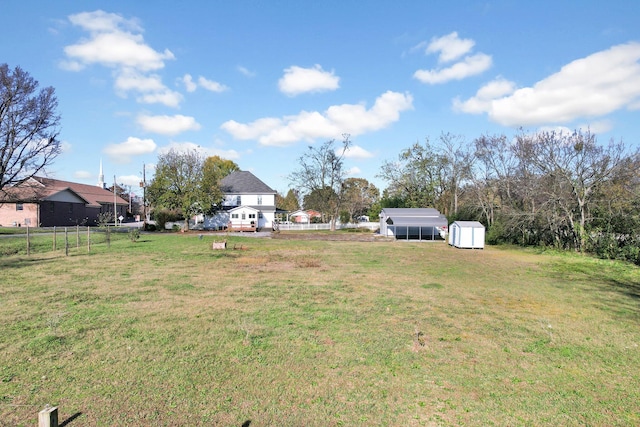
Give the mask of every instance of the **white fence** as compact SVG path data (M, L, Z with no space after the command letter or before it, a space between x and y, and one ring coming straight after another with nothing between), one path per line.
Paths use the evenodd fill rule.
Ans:
M279 223L278 226L280 231L298 231L321 230L330 230L330 224L328 223L309 224L303 223L295 223L287 224ZM361 228L365 228L369 229L373 231L379 229L379 223L373 222L363 222L359 223L336 224L336 229Z

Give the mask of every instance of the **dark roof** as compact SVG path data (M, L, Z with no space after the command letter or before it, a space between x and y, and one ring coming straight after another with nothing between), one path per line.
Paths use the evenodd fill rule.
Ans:
M276 192L250 172L246 171L234 171L222 179L220 183L220 187L223 193L228 194L275 194Z
M84 200L90 206L99 206L102 204L112 204L114 201L114 196L112 192L97 186L40 177L34 177L21 185L16 187L12 187L6 191L5 200L15 202L29 202L42 201L54 195L63 191L71 191ZM116 204L128 204L128 202L120 197L116 197Z

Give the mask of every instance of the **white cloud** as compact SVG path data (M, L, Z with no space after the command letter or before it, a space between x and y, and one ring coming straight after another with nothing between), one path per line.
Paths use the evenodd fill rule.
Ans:
M491 120L504 126L518 126L545 125L568 123L574 120L601 117L623 108L632 108L640 102L640 43L632 42L626 44L618 45L574 61L564 66L556 73L538 82L531 87L520 88L507 95L496 92L493 100L490 91L482 92L486 87L481 88L475 96L463 102L454 100L454 107L464 112L473 113L487 113Z
M183 98L181 94L171 90L164 85L160 77L156 74L149 75L140 73L132 69L124 69L117 74L114 86L118 95L122 97L126 97L129 91L135 91L143 94L136 98L138 102L150 104L160 103L170 107L178 107Z
M90 179L95 177L95 175L90 172L82 170L78 170L73 173L73 177L76 179L85 180Z
M333 71L324 71L320 65L316 65L311 68L304 68L296 66L292 66L284 70L285 73L278 83L280 91L289 96L295 96L303 93L312 92L321 92L339 89L339 77L335 76Z
M184 84L187 91L190 92L194 92L198 86L210 91L219 93L228 90L228 87L218 82L207 79L200 75L196 83L193 78L190 74L185 74L181 80Z
M516 84L512 82L500 77L481 87L477 92L475 96L465 101L462 101L458 98L454 99L453 104L454 110L473 114L477 114L488 111L490 108L491 102L497 98L508 95L514 92L516 88Z
M139 188L139 185L142 180L142 178L138 176L134 175L122 175L117 178L117 182L132 187L132 191L133 193L133 188Z
M224 159L232 160L236 160L241 157L236 150L225 150L209 147L204 147L198 144L191 142L182 142L172 141L168 144L158 149L159 154L165 154L172 150L180 152L186 152L195 151L206 157L219 156Z
M89 32L89 36L63 48L67 59L60 61L60 67L69 71L80 71L90 65L98 65L114 68L114 88L119 96L125 97L130 90L143 94L135 99L142 103L159 103L176 108L182 100L182 95L167 88L159 75L149 73L163 68L167 60L175 59L173 53L167 49L162 52L157 51L145 43L142 33L143 29L135 19L126 19L119 15L98 10L93 12L84 12L68 16L70 23Z
M64 52L73 63L84 66L94 64L98 64L110 67L129 67L143 71L157 70L164 67L164 61L176 58L168 49L161 53L156 51L149 46L145 44L142 36L115 30L110 33L101 33L92 35L92 38L64 48Z
M440 52L439 58L439 62L444 63L455 60L470 52L475 45L475 41L468 39L460 39L457 32L453 32L445 36L438 38L433 38L427 47L425 51L428 54Z
M101 10L97 10L92 12L82 12L74 15L70 15L69 19L74 25L79 26L88 31L93 32L106 32L113 31L121 27L133 31L143 31L136 19L127 20L119 15L105 12Z
M180 93L166 89L165 91L152 93L144 94L136 98L137 102L148 104L163 104L170 107L178 107L182 101L183 97Z
M349 176L356 176L362 173L361 169L356 166L353 166L346 171L346 175Z
M222 92L227 90L229 88L224 85L220 83L213 81L207 79L201 76L200 76L198 80L198 84L205 89L214 92Z
M374 155L370 152L359 146L355 145L351 145L348 149L344 154L344 158L357 159L363 159L372 158ZM341 148L339 151L341 152Z
M479 74L492 67L492 56L482 53L477 53L472 55L468 55L475 45L475 41L468 39L460 39L456 31L439 38L433 38L425 50L425 54L430 54L439 53L438 62L443 64L458 60L450 66L443 68L436 68L428 70L422 69L418 70L414 73L413 77L423 83L430 84L439 84L454 80L461 80ZM421 43L415 49L424 47L424 43Z
M182 79L183 82L187 91L189 92L193 92L197 89L197 85L193 80L192 76L189 74L185 74Z
M243 66L238 66L237 69L240 73L247 77L255 77L256 75L256 73L252 71Z
M414 108L411 94L388 91L377 98L373 106L368 110L364 104L344 104L329 107L324 113L303 111L298 114L281 118L262 118L250 123L244 124L231 120L222 124L221 128L231 134L236 140L258 140L260 144L268 146L287 146L299 141L312 141L318 138L336 138L345 133L353 136L382 129L397 121L401 112Z
M415 78L423 83L432 84L438 84L447 82L453 80L461 80L481 73L492 67L492 60L491 56L481 53L471 56L465 57L463 61L458 62L447 68L442 69L424 70L418 70L413 74Z
M130 137L125 141L118 144L110 144L102 151L109 156L112 161L119 163L126 163L130 162L133 156L148 154L154 152L156 145L152 139L142 139L135 137Z
M166 135L175 135L185 131L194 130L199 130L201 127L192 116L176 115L172 116L164 115L153 116L147 115L139 115L137 119L138 124L146 131Z

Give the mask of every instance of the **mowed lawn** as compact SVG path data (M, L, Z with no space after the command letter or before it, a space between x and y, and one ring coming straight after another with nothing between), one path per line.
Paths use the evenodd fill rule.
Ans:
M211 243L223 237L192 234L148 234L135 243L123 239L87 250L8 256L0 257L0 426L36 426L38 412L47 404L59 406L59 422L67 426L329 426L386 425L390 426L489 425L505 426L640 425L640 270L632 265L580 256L488 247L484 250L457 250L443 243L315 241L230 237L226 251L212 251Z

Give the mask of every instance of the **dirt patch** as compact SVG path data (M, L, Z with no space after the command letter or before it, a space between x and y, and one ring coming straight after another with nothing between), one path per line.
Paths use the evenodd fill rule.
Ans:
M272 239L291 240L309 240L332 241L350 241L357 242L380 241L393 241L394 239L371 233L360 233L330 232L281 232L272 234Z

